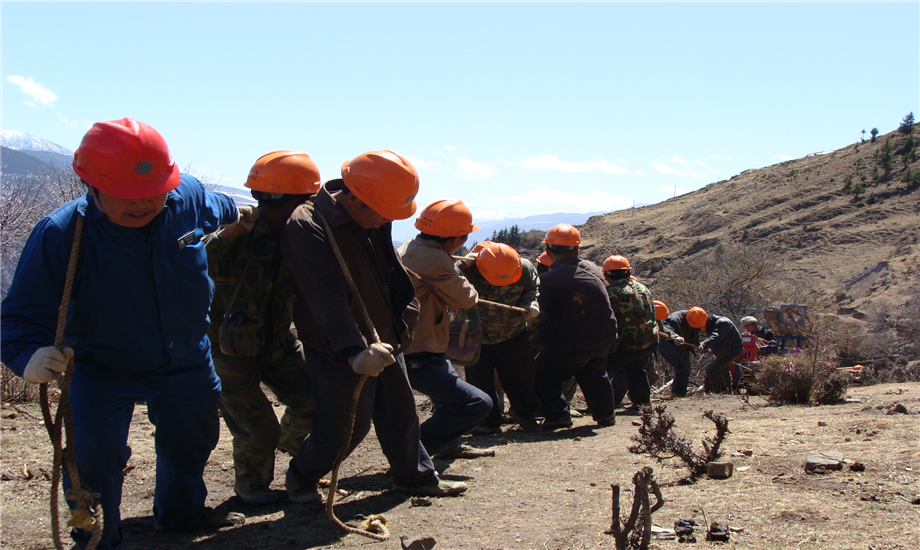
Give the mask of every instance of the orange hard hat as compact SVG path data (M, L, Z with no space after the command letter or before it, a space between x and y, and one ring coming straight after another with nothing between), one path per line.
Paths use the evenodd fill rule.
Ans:
M443 199L433 202L424 208L415 222L414 226L423 233L441 237L451 237L464 236L479 229L479 226L472 222L472 213L460 199Z
M343 164L341 170L344 183L353 194L378 214L390 220L400 220L410 218L416 211L417 207L415 199L419 186L418 174L412 164L399 154L388 150L378 150L364 153Z
M518 281L522 274L522 263L518 252L512 247L506 244L485 241L477 256L476 265L483 277L491 284L497 286L504 286L512 284Z
M485 246L486 242L487 243L492 241L484 241L477 243L470 251L470 253L477 253L481 251Z
M690 327L700 329L705 328L707 321L707 313L703 308L697 307L691 307L685 315L687 322Z
M553 263L546 252L544 251L536 259L538 263L543 265L547 267L551 267L552 263Z
M653 302L655 310L655 320L663 320L667 318L670 313L669 309L666 304L658 300L654 300Z
M107 194L120 199L137 199L158 196L178 187L181 177L179 169L171 157L165 140L157 131L148 125L130 118L95 123L84 136L78 149L74 152L73 169L81 180Z
M574 226L567 224L558 224L550 229L543 240L543 243L550 245L565 246L580 246L581 242L579 231Z
M298 151L283 150L271 152L260 157L251 168L245 187L254 190L268 193L289 194L297 195L304 194L314 194L318 192L321 186L321 179L319 170L308 154Z
M611 255L603 262L603 271L631 270L631 266L628 259L620 255Z

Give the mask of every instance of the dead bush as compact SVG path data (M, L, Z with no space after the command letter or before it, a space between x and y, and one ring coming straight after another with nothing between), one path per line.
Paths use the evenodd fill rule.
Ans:
M811 399L814 404L819 405L824 405L837 404L843 402L845 394L850 382L850 375L838 372L836 369L830 369L833 371L825 376L821 376L816 382L812 391Z
M26 383L21 377L15 375L10 369L3 365L0 369L0 400L4 403L24 403L37 402L39 396L38 385L30 384Z
M816 404L829 404L838 403L842 401L849 383L848 377L840 373L832 365L816 363L806 355L778 355L765 358L762 362L762 369L756 374L755 390L766 397L771 404L806 404L812 402Z
M659 405L653 408L648 407L644 408L641 415L642 423L639 429L639 434L630 437L636 444L628 448L629 452L637 454L647 454L660 462L666 459L676 457L683 461L688 468L690 478L695 479L706 472L709 463L718 460L721 456L720 447L728 431L728 418L709 410L702 415L716 425L716 434L702 441L703 453L695 451L689 441L673 433L674 417L667 413L665 405Z

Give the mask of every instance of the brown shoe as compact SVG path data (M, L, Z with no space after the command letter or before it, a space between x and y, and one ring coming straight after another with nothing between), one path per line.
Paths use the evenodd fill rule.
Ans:
M452 450L439 452L438 457L445 459L456 459L460 458L467 459L472 459L484 457L495 457L495 450L491 448L482 449L463 444L459 448Z

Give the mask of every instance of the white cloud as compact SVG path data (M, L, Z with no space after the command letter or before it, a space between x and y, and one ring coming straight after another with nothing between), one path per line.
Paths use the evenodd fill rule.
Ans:
M58 96L53 92L41 84L35 82L32 77L26 78L15 75L7 75L7 81L15 85L19 86L21 92L31 97L31 101L25 101L26 104L33 107L54 107L54 103L58 100Z
M614 196L602 190L594 190L590 192L581 194L551 189L544 187L540 187L527 191L521 196L512 197L511 201L542 207L558 209L562 207L571 207L578 211L591 211L606 210L610 211L633 206L633 200L628 198Z
M669 160L676 164L683 166L689 169L691 165L690 162L683 158L676 155L674 156L669 157Z
M643 171L639 170L635 170L634 173L636 175L643 176L645 175Z
M777 154L773 156L770 158L778 159L783 162L785 161L792 160L793 157L783 154Z
M660 193L666 194L670 197L683 194L687 192L687 190L683 188L671 185L672 186L667 186L659 188L658 191Z
M695 164L696 163L701 167L714 174L719 172L719 169L711 167L704 162L700 160L696 159L694 159Z
M505 165L529 169L546 170L550 170L564 172L596 172L622 174L628 173L628 170L622 167L611 163L605 159L597 158L591 161L586 162L561 160L556 156L542 153L537 156L525 159L514 157L514 161L501 160Z
M457 160L459 172L453 174L462 179L485 179L494 175L495 171L494 167L482 164L463 157L454 157Z
M434 161L427 161L419 158L412 155L406 155L406 157L415 168L425 170L432 171L436 172L440 170L441 165Z
M726 156L725 158L730 161L734 159L730 156Z
M456 149L456 147L451 145L445 145L443 148L448 151L455 151Z
M693 171L694 170L685 170L678 168L659 162L650 162L650 165L657 170L662 173L675 175L681 177L703 177L703 175Z

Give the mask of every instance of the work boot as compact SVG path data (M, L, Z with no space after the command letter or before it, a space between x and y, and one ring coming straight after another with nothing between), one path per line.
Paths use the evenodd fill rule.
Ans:
M474 428L470 431L470 434L475 436L492 435L497 435L502 433L501 428L493 428L481 425Z
M595 420L599 427L607 427L614 426L616 422L616 414L611 414L610 416L599 418Z
M262 505L273 504L277 498L277 493L267 487L256 487L246 484L235 483L234 488L236 495L240 497L243 501L249 504Z
M413 496L432 497L437 497L456 496L466 491L468 487L464 482L453 482L440 479L437 485L429 485L413 487L409 487L396 484L393 486L396 490Z
M567 415L555 420L544 419L542 425L543 431L552 431L558 429L565 428L569 428L573 426L573 422L570 415Z
M286 486L288 494L288 498L291 502L305 504L322 503L323 499L318 490L316 482L301 483L297 479L289 470L286 475Z
M536 420L532 417L526 417L520 414L513 408L509 410L510 416L518 423L523 431L530 432L540 431L540 428Z

